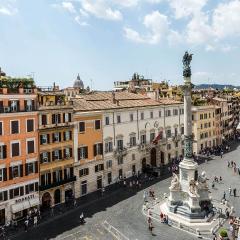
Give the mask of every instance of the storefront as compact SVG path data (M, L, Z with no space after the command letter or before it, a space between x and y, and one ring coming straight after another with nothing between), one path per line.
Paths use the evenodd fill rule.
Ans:
M28 215L30 211L32 211L37 208L38 210L39 202L39 198L38 194L30 194L30 195L22 197L22 198L15 199L13 204L11 204L12 219L14 220L18 220L23 218L27 216Z

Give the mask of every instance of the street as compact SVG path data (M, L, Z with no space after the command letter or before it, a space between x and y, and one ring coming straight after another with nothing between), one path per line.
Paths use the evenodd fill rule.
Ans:
M79 223L79 217L82 211L81 207L69 211L53 219L42 223L38 226L34 228L30 228L27 233L23 232L12 239L22 240L29 239L62 239L71 240L75 239L98 240L107 240L116 239L116 232L121 235L121 239L140 240L158 239L187 240L197 239L192 235L163 224L154 223L153 237L149 231L146 218L142 215L143 195L144 189L138 192L128 187L113 194L105 199L97 201L89 206L85 207L83 211L85 216L86 224L81 226ZM235 161L238 168L240 165L240 146L235 147L231 146L231 151L225 154L222 159L218 156L214 157L210 161L199 166L199 174L205 169L209 183L209 188L214 199L221 199L225 189L227 201L229 199L235 208L236 216L240 216L240 206L239 202L240 190L240 185L239 183L240 177L238 173L234 174L233 169L227 167L227 161ZM155 191L156 197L168 192L168 188L170 184L171 178L167 178L156 183L152 187ZM214 176L222 176L223 180L222 183L215 183L215 189L210 188ZM232 196L229 198L228 190L229 186L237 189L237 197ZM106 225L111 226L111 231L106 230Z

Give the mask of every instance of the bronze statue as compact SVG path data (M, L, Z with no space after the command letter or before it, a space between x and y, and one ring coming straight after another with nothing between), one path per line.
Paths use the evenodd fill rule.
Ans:
M191 77L191 71L190 62L191 64L193 54L190 54L186 51L183 57L183 61L182 59L183 65L183 76L187 78L187 77Z

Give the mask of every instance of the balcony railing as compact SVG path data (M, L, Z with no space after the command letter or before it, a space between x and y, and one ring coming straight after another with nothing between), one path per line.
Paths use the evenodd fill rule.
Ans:
M64 179L60 181L54 182L50 184L44 185L39 186L39 190L42 191L56 187L60 186L64 184L70 183L71 182L76 181L76 176L72 176L72 177L65 179Z
M114 156L123 156L127 155L127 148L123 147L122 149L118 149L114 150Z

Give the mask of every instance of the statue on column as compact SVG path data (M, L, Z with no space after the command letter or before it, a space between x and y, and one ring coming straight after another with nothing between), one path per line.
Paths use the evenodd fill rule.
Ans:
M186 51L183 57L183 61L182 59L183 65L183 75L186 79L187 78L191 77L191 71L190 62L191 64L193 54L190 54Z
M178 174L173 173L173 176L171 182L170 190L176 190L180 189L180 184L179 179L177 175Z

